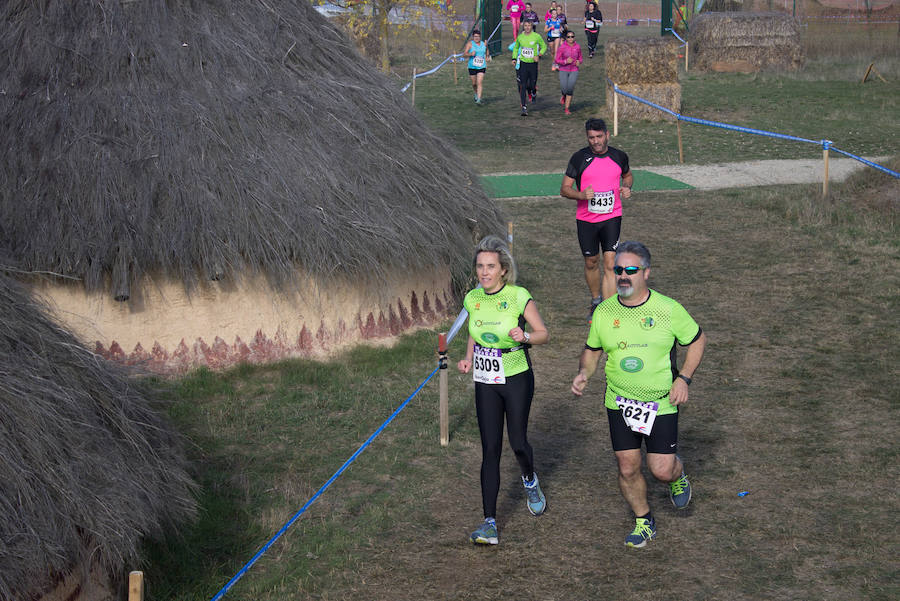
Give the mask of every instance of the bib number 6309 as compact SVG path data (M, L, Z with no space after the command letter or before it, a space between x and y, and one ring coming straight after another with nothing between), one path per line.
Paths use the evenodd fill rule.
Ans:
M474 381L488 384L505 384L505 373L503 365L501 349L485 348L475 344L473 360L473 377Z

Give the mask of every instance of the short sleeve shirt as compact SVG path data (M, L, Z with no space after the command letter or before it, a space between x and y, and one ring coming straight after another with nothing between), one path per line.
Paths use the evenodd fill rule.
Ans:
M615 402L616 396L647 402L654 401L659 403L659 415L676 413L678 408L670 404L668 397L674 379L677 375L675 342L683 346L693 343L699 336L701 331L697 323L677 301L651 290L649 298L643 304L633 307L622 305L617 295L606 299L595 309L586 345L591 350L603 350L608 356L605 369L607 383L605 406L614 410L618 408Z
M573 154L566 169L566 176L573 178L579 191L592 187L597 198L607 194L612 201L612 210L604 212L590 211L591 200L577 200L576 219L593 223L604 221L622 215L622 208L619 188L621 177L628 174L630 170L627 153L610 146L603 155L594 155L589 145Z
M473 289L464 297L463 306L469 312L468 325L469 334L478 345L487 348L509 349L521 345L509 336L509 331L516 327L524 327L525 321L523 313L527 304L532 298L528 290L524 288L508 284L495 293L489 294L482 288ZM507 377L527 371L530 367L530 360L525 348L502 354L504 372Z

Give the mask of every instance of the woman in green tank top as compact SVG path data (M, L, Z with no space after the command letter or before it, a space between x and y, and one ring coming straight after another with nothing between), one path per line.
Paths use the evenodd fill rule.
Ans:
M549 334L530 294L525 288L515 286L515 266L506 244L497 236L488 236L478 244L473 261L480 286L467 293L463 304L468 313L468 340L465 357L457 363L460 373L472 373L475 384L475 401L482 446L481 480L484 521L469 537L474 544L498 544L499 538L496 523L496 506L500 483L500 463L504 421L506 422L509 441L520 467L529 512L537 516L545 511L546 501L534 469L533 451L527 439L527 423L534 391L534 378L528 349L533 345L547 343Z

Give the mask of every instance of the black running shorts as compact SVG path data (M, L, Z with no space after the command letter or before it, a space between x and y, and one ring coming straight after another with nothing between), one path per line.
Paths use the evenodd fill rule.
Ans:
M662 415L656 417L650 436L634 432L627 425L620 409L614 410L607 408L610 434L613 450L618 451L640 449L642 442L645 442L647 453L672 454L677 452L678 413Z
M618 246L621 227L621 216L619 216L596 223L576 220L578 237L579 242L583 256L597 256L601 250L605 252L614 252Z

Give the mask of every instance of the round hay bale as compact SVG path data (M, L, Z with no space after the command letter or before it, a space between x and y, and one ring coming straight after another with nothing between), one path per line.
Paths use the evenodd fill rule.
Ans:
M672 83L678 81L678 43L671 37L664 38L629 38L611 41L606 44L605 53L607 78L620 85L627 84Z
M677 83L659 83L655 84L630 84L618 86L620 90L648 100L675 112L680 114L681 108L681 85ZM620 120L636 121L640 120L655 121L674 121L675 117L648 105L620 95L618 101L618 112ZM607 86L606 99L607 109L611 111L615 101L613 97L615 92L611 86Z
M703 71L744 72L772 69L785 70L799 70L805 62L805 55L801 42L799 24L796 19L782 13L723 12L705 12L692 20L688 37L692 68Z
M500 209L483 191L474 170L451 145L428 129L396 85L360 56L344 35L303 0L264 3L178 2L88 2L11 0L0 7L0 44L8 66L0 72L4 103L0 130L7 145L0 167L0 245L20 271L51 273L63 276L40 289L56 305L58 318L75 328L85 343L99 343L107 356L142 353L184 357L184 346L197 364L210 354L192 347L216 346L217 338L236 348L228 357L263 356L270 357L334 349L334 341L370 338L442 319L458 284L469 276L472 241L485 233L506 231ZM245 310L242 323L215 321L216 313L226 314L239 289L245 289L266 318ZM183 327L170 311L191 313L212 326L201 330ZM153 333L135 337L131 321L139 314L156 325ZM323 312L338 299L343 326ZM73 308L70 296L80 294L85 308ZM264 353L251 350L257 331ZM269 344L279 336L292 342Z

